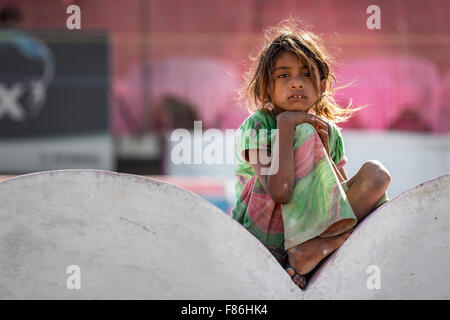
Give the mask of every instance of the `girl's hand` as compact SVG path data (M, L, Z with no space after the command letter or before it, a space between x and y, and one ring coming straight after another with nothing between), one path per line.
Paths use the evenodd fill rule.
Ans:
M328 141L330 131L329 124L316 115L306 113L305 111L284 111L277 115L277 122L286 122L290 123L294 127L302 123L306 122L311 124L316 130L323 144L328 156L330 157Z
M304 111L284 111L277 115L277 122L287 122L293 125L294 127L302 123L308 122L309 123L314 126L315 124L311 114L309 114Z
M327 122L316 116L314 116L316 121L315 125L314 123L315 128L319 135L326 151L329 158L330 156L331 159L329 152L329 147L328 145L330 130L329 124ZM315 61L311 59L310 63L312 66L315 75L317 88L321 92L319 95L318 99L320 99L320 95L322 94L321 82L319 70L317 65Z
M316 120L315 128L318 133L324 147L329 158L331 158L329 150L329 146L328 141L329 141L330 125L326 122L320 118L316 116L314 116Z

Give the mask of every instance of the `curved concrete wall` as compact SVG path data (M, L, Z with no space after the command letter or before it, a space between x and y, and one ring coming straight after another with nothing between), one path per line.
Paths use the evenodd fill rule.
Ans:
M402 194L378 209L357 227L350 238L323 264L310 281L305 292L298 289L268 251L240 225L208 202L185 190L153 179L105 171L85 170L63 170L30 174L0 182L0 299L294 299L450 299L450 285L450 174L424 183ZM80 269L69 269L75 265Z
M303 295L304 299L450 299L450 174L426 182L406 192L379 208L358 226L347 240L326 262L315 274Z
M0 299L7 299L299 299L301 293L278 263L262 245L240 225L211 204L197 196L177 187L148 178L105 171L83 170L64 170L35 173L0 182ZM70 269L74 265L80 269Z

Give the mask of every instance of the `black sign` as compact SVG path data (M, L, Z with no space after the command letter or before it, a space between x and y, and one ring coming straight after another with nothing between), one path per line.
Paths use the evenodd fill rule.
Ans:
M36 32L11 29L2 29L0 33L0 139L11 138L40 137L109 132L109 51L106 33L98 33L71 31L60 31Z

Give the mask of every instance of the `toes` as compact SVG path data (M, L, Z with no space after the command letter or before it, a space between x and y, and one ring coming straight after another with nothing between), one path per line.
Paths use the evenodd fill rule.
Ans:
M294 281L299 287L303 289L306 285L307 281L306 282L306 277L298 274L297 273L294 277Z
M302 282L304 277L300 276L302 275L296 274L293 279L294 279L294 280L296 284L300 284L300 282Z
M300 288L303 289L306 287L307 283L307 281L305 277L304 276L303 280L299 285Z
M302 289L306 287L307 282L306 277L297 273L296 272L292 267L289 267L285 269L292 279L296 285L297 285Z
M294 269L292 267L288 267L286 270L288 274L289 274L292 279L296 273Z
M296 274L293 278L294 280L298 285L303 281L304 277L298 274Z

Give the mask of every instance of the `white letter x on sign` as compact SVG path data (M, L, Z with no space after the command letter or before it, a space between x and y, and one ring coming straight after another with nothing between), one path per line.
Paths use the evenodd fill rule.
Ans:
M21 84L16 84L9 89L1 83L0 85L0 119L7 114L14 120L18 121L23 120L25 116L24 112L19 104L19 98L22 93L23 89Z

